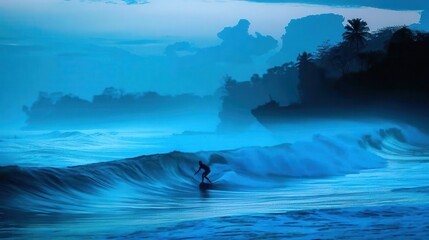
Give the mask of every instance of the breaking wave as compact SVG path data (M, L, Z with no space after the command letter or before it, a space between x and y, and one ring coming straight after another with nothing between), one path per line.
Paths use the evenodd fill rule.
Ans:
M394 159L394 156L414 156L420 159L428 158L427 147L409 143L403 133L397 129L388 129L379 131L371 135L365 135L360 137L346 136L327 137L319 135L314 136L312 140L279 145L270 147L247 147L233 150L191 153L177 152L141 156L134 158L61 168L44 168L9 166L0 167L0 200L3 210L31 207L32 211L51 212L61 212L65 210L82 212L91 204L98 203L93 199L102 199L111 196L153 201L162 198L168 199L174 196L190 196L197 191L200 175L194 175L200 159L213 169L209 177L214 184L212 191L247 191L280 187L287 187L291 179L304 178L318 178L358 173L365 169L380 168L385 167L389 158ZM63 137L81 134L73 133Z

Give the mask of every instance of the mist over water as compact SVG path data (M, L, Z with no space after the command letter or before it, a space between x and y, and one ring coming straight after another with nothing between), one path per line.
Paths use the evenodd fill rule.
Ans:
M169 128L151 129L112 129L64 131L24 131L3 132L1 136L2 155L2 165L47 166L53 166L60 167L86 164L90 163L136 157L140 155L146 155L176 151L190 152L231 150L246 147L260 147L271 146L300 141L309 141L318 136L334 136L341 134L360 135L354 132L373 132L382 126L386 128L397 126L393 123L377 122L362 123L340 120L324 121L284 124L274 133L255 122L247 131L224 133L215 132L215 127L197 127L197 131L184 131L180 129Z

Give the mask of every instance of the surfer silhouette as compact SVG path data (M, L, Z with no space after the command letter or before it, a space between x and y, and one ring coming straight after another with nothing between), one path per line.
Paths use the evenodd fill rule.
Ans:
M204 183L204 178L208 180L211 184L212 183L208 177L207 176L211 171L209 167L206 165L201 162L203 161L199 161L199 166L200 166L198 170L196 171L194 175L196 175L202 168L204 171L204 173L202 175L202 179L201 183Z

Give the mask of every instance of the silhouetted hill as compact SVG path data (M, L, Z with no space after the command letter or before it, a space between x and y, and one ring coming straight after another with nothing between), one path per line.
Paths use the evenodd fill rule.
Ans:
M319 118L345 118L349 119L364 118L382 118L405 122L423 128L429 119L429 71L427 67L429 52L429 33L415 32L405 27L397 29L385 29L365 41L365 45L359 49L346 42L324 49L316 59L311 54L303 53L298 57L299 79L298 89L300 94L300 99L297 103L283 107L273 101L253 109L252 113L259 121L267 126L293 120L298 121Z
M150 127L161 128L166 127L170 128L190 126L196 127L195 130L199 130L198 126L198 122L202 125L210 125L215 126L217 122L217 116L219 105L219 98L214 96L205 96L203 97L190 94L185 94L173 96L163 96L154 92L136 93L127 93L115 88L111 87L105 89L101 94L93 96L92 100L90 101L68 94L58 93L40 93L38 99L29 107L24 105L23 110L27 114L26 129L57 129L78 128L89 129L117 126L123 128L133 128L138 127L145 128ZM200 121L201 118L206 118L205 122Z
M296 68L293 64L285 64L281 66L268 69L266 73L261 76L256 74L248 81L238 82L229 77L225 78L225 83L222 89L224 94L219 117L221 121L218 127L218 131L232 131L243 130L247 128L255 121L249 110L256 107L262 102L268 101L272 97L278 100L283 104L289 104L298 100L297 83L298 85L298 72Z

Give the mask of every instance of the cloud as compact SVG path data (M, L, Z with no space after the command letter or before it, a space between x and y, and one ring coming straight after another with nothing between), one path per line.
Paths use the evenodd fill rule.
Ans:
M122 2L125 2L127 4L141 4L148 3L148 1L144 0L122 0Z
M177 42L173 44L167 46L164 53L168 56L183 56L195 53L197 50L197 48L193 47L191 43L187 42Z
M115 43L122 45L142 45L157 44L162 42L161 40L149 39L138 39L134 40L124 40L118 41Z
M429 10L425 11L423 11L421 15L420 22L416 24L410 25L411 28L422 31L429 31Z
M348 1L342 0L246 0L249 2L277 3L295 3L312 4L323 5L336 6L357 7L361 6L381 8L387 9L400 10L416 10L427 9L428 5L426 1L420 0L406 0L408 1L400 0L346 0Z
M298 19L292 20L285 29L285 33L282 37L282 47L280 50L271 60L274 64L281 64L288 61L295 61L298 54L302 53L303 51L312 52L316 51L317 47L328 41L332 44L334 44L341 41L341 35L344 31L344 27L342 24L344 20L344 16L333 14L323 14L321 15L314 15Z
M213 56L215 59L223 61L236 61L240 62L245 61L251 61L251 57L256 56L260 56L265 54L277 47L277 41L273 37L269 36L264 36L257 32L256 31L255 36L250 35L248 31L249 30L250 22L242 18L235 27L227 27L217 34L218 37L224 41L218 46L213 48L205 49L206 53Z
M170 79L170 82L177 84L176 88L194 89L192 90L207 88L215 89L221 86L223 77L228 74L238 79L247 79L254 73L263 72L267 66L265 61L260 61L277 47L277 42L273 37L256 33L253 35L249 33L250 22L242 18L235 26L223 28L216 36L223 41L219 44L211 47L198 48L189 42L177 42L166 47L165 52L167 61L163 69L162 74L169 75L164 77Z
M277 40L270 36L265 36L257 32L253 35L249 34L249 30L250 22L242 18L234 27L225 27L222 31L217 34L218 38L222 40L221 44L216 46L199 49L195 56L197 58L201 60L208 60L218 62L243 63L252 62L252 58L261 56L269 52L277 47ZM170 52L172 48L177 49L179 48L188 50L191 48L189 43L177 43L167 47L166 52Z
M125 4L129 5L140 4L145 4L149 2L148 0L87 0L85 1L96 2L103 2L113 4ZM65 1L69 1L71 0L67 0Z

